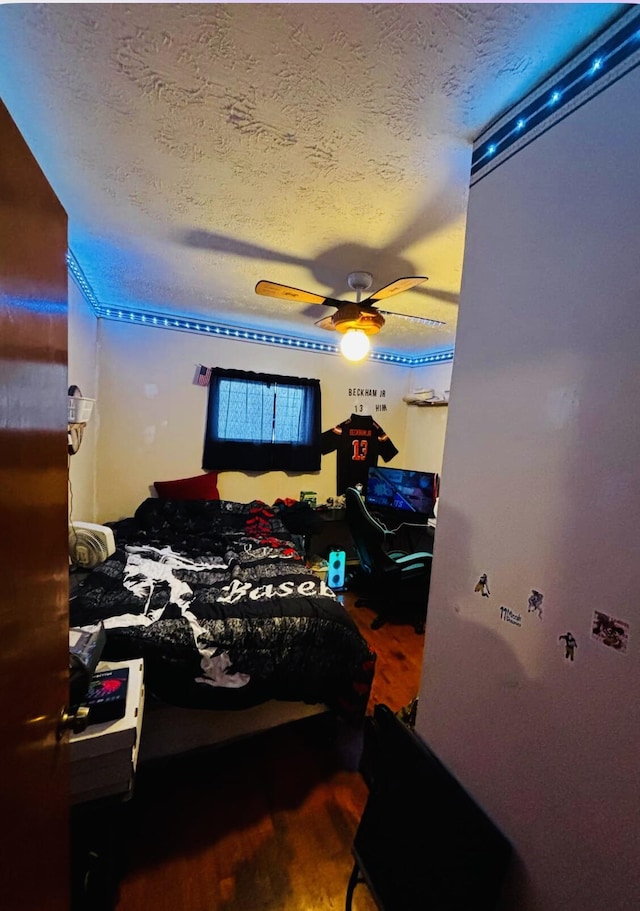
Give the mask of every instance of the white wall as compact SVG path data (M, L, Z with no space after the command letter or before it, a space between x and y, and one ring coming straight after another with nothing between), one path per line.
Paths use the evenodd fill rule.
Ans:
M153 494L152 481L194 476L201 472L208 389L192 384L197 364L259 371L321 379L323 431L347 418L352 412L373 414L400 451L391 464L404 467L406 404L401 400L409 387L409 369L367 361L356 366L339 357L255 344L207 338L201 335L99 320L99 442L97 454L97 521L111 521L131 514L143 499ZM221 472L218 484L222 498L245 502L257 498L272 503L277 497L298 499L301 490L316 490L319 503L336 494L336 455L331 453L322 457L321 472L306 474ZM374 390L376 395L359 394L359 390Z
M411 405L405 404L406 411L405 458L405 467L441 473L448 414L448 407ZM440 397L451 388L452 372L452 362L411 369L409 391L432 390Z
M636 418L639 397L640 283L640 116L640 69L632 70L471 187L460 312L417 725L418 732L470 790L513 842L519 861L505 906L511 911L620 911L639 907L640 707L640 609L638 593L638 528L640 524L640 423ZM596 608L629 625L630 637L626 651L606 646L591 635ZM571 631L578 642L573 661L566 658L562 636ZM542 617L527 604L532 588L544 594ZM473 591L481 573L488 573L490 596Z
M97 358L97 320L74 281L70 277L68 285L68 385L77 385L85 397L97 399L98 391ZM96 451L98 431L101 417L101 403L96 401L91 418L84 430L80 449L69 458L69 505L71 518L80 521L96 521Z

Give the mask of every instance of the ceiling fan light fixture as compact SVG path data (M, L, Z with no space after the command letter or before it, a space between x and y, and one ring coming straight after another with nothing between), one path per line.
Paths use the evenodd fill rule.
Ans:
M350 361L355 362L363 360L368 354L370 350L370 342L367 334L359 329L349 329L343 336L340 343L340 349L345 358Z

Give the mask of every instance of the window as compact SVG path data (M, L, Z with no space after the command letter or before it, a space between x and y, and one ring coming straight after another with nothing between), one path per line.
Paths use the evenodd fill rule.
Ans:
M320 470L320 427L321 401L319 380L295 378L213 367L211 374L203 462L205 470L232 470L255 471L277 470L307 472Z

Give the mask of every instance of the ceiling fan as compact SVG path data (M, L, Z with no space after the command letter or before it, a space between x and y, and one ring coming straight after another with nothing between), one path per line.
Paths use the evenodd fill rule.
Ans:
M356 302L344 301L269 281L262 280L257 283L255 288L256 294L304 303L332 306L336 308L333 314L317 321L316 325L324 329L337 331L351 336L357 332L362 347L362 337L378 333L385 323L385 316L399 317L434 327L445 325L442 321L383 310L376 306L377 302L411 289L427 280L427 276L410 276L397 279L372 294L363 301L362 294L370 289L373 283L373 275L365 271L354 271L347 276L347 282L350 288L356 292ZM358 359L363 358L370 347L367 339L364 353ZM350 356L345 352L344 341L341 347L346 357Z

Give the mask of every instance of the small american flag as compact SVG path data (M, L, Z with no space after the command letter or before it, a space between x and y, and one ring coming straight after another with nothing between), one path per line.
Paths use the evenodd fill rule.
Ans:
M194 379L194 384L202 386L207 386L209 385L212 369L212 368L201 365L196 365L196 373Z

